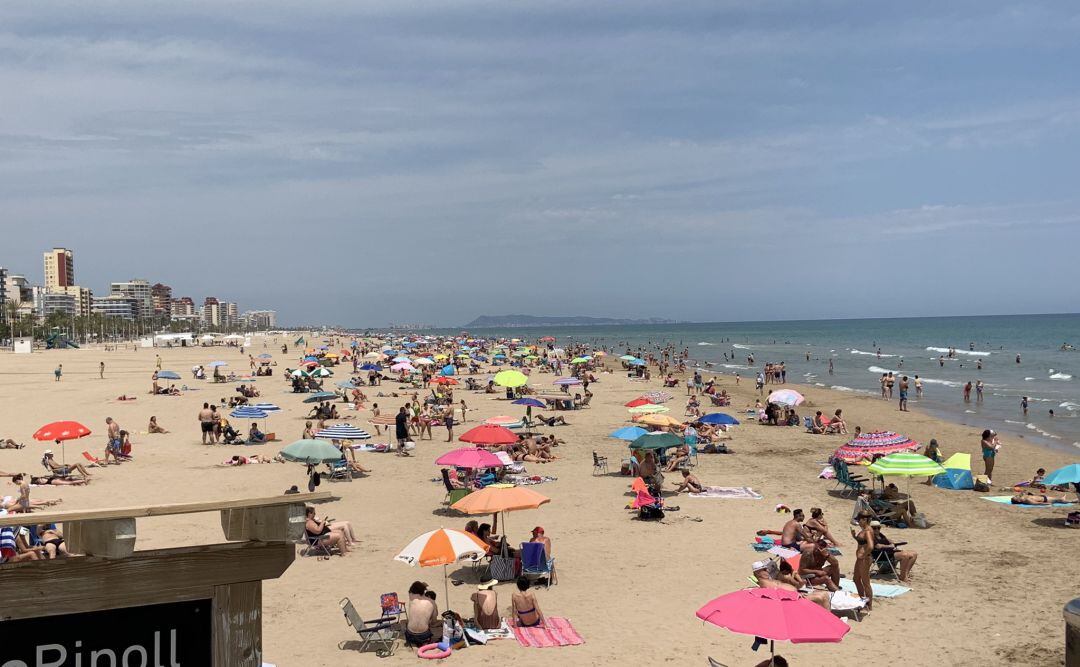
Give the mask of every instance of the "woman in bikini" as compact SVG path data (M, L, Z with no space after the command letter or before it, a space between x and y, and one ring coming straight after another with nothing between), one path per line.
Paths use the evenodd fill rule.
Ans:
M856 586L858 595L866 601L866 610L871 611L873 598L872 585L870 581L870 568L873 560L872 555L874 548L874 538L873 529L869 526L873 516L871 512L862 511L857 515L858 531L852 526L851 533L857 543L856 561L853 574L853 580Z
M515 617L520 627L535 627L544 625L544 615L534 594L530 589L530 584L528 578L524 576L519 576L516 581L517 591L512 594L512 606Z

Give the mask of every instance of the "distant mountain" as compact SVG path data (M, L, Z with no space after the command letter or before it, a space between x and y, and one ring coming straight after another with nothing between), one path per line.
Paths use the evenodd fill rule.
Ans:
M477 328L531 327L601 326L608 325L674 324L675 320L660 318L632 319L606 318L579 316L540 316L513 314L509 315L481 315L462 327L466 329Z

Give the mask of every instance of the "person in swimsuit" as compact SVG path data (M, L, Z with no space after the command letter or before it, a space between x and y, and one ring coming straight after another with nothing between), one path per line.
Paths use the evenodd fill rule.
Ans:
M698 478L690 473L689 469L684 468L681 472L682 474L682 482L673 482L675 485L675 492L678 493L685 491L691 493L700 493L704 490L703 486Z
M534 593L530 589L530 583L527 577L521 576L516 579L517 591L512 594L512 606L515 617L520 627L534 627L543 625L545 620L542 611Z
M41 543L42 550L47 559L55 559L59 556L65 557L70 555L62 535L55 527L50 528L44 524L39 524L37 527L38 537Z
M981 445L981 452L984 464L984 473L988 479L988 483L992 485L992 476L995 464L996 454L1000 448L1000 444L996 432L987 428L982 434Z
M434 637L431 626L439 620L438 610L435 602L426 596L427 586L424 582L415 581L409 588L409 601L407 605L407 625L405 631L405 642L407 646L420 647L433 642Z
M1069 503L1064 494L1057 496L1052 496L1045 493L1034 493L1026 491L1011 497L1011 504L1028 505L1048 505L1056 503Z
M472 594L471 599L474 604L474 616L479 627L485 630L497 630L501 625L501 618L498 611L497 592L492 588L498 583L495 579L478 585L478 591Z
M305 531L307 537L313 540L317 538L329 548L338 547L342 558L349 554L349 546L356 540L350 539L351 527L347 522L332 524L326 519L320 520L316 515L314 507L308 506L306 510Z
M873 593L870 578L870 568L873 560L872 555L875 546L873 530L870 525L874 515L870 512L862 511L857 515L858 531L852 526L851 533L857 544L856 562L853 574L853 580L856 586L858 595L866 601L866 611L872 610Z

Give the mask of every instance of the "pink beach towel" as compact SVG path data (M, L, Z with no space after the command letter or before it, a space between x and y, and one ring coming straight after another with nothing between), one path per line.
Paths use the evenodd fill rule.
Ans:
M550 617L545 620L544 626L534 627L520 627L515 619L508 621L520 645L524 647L540 648L579 645L584 643L583 638L575 630L568 619L560 617Z

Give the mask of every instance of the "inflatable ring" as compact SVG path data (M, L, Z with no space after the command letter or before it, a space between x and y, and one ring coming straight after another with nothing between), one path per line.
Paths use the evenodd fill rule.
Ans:
M419 658L432 660L437 659L447 658L451 653L450 649L442 650L437 643L432 643L421 647L417 651L417 655Z

